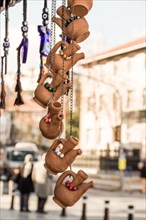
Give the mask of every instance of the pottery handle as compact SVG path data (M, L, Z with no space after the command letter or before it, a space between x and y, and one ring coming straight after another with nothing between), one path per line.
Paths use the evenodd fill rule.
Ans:
M54 151L56 148L61 142L61 141L62 140L59 139L55 140L51 147L49 149L50 151Z
M62 42L63 41L59 41L54 47L51 52L50 50L50 53L54 54L59 48L60 46L61 48Z
M48 74L47 73L43 75L40 80L38 85L43 85L45 81L48 77Z
M74 180L76 177L76 175L73 171L69 170L67 171L65 171L59 178L56 183L56 187L62 184L62 183L67 176L72 176Z
M63 42L62 40L62 45L65 45L66 47L65 51L70 45L71 44L69 44L64 40Z

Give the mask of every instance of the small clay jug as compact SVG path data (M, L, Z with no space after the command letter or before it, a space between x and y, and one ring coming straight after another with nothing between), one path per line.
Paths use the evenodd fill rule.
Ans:
M64 32L67 37L71 40L73 40L79 43L83 41L88 38L89 34L90 35L88 22L87 21L84 17L82 18L78 18L74 17L74 18L72 21L71 15L71 11L64 6L60 6L57 11L57 14L62 18L52 17L52 21L56 23ZM65 17L64 18L64 22L62 22L63 17ZM65 24L63 27L62 24ZM64 12L64 16L63 16L63 12ZM73 20L73 24L72 22Z
M70 9L73 14L74 12L74 15L81 17L82 17L86 16L91 9L93 5L93 0L68 0L68 6Z
M89 188L93 187L93 181L91 181L87 183L83 182L88 178L88 176L84 171L80 170L79 170L77 174L72 171L65 171L59 178L56 183L56 185L54 191L54 195L53 199L60 207L65 208L68 206L73 206L81 197ZM73 182L67 181L64 183L63 183L65 179L68 175L69 176L73 178Z
M40 105L41 106L45 108L46 108L51 101L56 101L63 95L71 88L71 83L69 81L62 85L61 83L57 88L55 92L52 92L48 91L48 89L44 86L45 80L50 76L47 73L43 75L39 82L37 87L34 92L34 98L33 96L34 101ZM64 94L61 93L64 92ZM63 90L62 88L63 86Z
M41 132L44 137L48 139L52 139L56 138L59 134L62 129L63 131L63 123L62 121L64 117L63 116L61 113L61 105L60 103L56 101L52 101L49 106L47 115L42 118L39 124L39 127Z
M53 174L56 175L59 173L63 172L72 164L76 157L82 153L81 149L74 149L77 144L78 144L78 140L75 137L71 136L66 140L62 138L55 140L55 141L49 149L46 155L45 159L45 163L44 165L47 170ZM62 148L60 147L63 146Z
M50 87L53 88L57 88L61 83L66 82L67 82L68 76L68 75L61 70L60 70L55 74L57 75L53 75L52 80L50 84Z
M45 65L47 68L51 68L52 69L56 72L57 72L60 70L65 70L62 72L67 73L70 68L76 64L79 60L84 59L84 53L76 53L80 48L80 46L74 41L73 40L72 44L69 44L65 41L59 41L53 48L51 51L52 52L48 54ZM64 47L64 50L63 50L60 48ZM57 54L58 49L61 49L60 50ZM73 55L73 59L72 57Z

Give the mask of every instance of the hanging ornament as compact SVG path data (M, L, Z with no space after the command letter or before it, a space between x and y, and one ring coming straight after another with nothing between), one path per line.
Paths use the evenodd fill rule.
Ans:
M49 11L47 7L47 0L44 0L44 6L42 14L42 24L44 25L38 25L38 31L40 35L40 50L39 48L40 56L40 72L39 77L37 81L38 82L39 82L42 76L45 72L44 68L44 64L43 57L46 57L50 51L50 39L51 31L48 27L49 21Z
M87 182L84 181L87 180L88 176L84 171L80 170L76 173L70 170L67 170L69 171L65 171L58 179L54 190L54 195L53 199L60 207L65 208L68 206L73 206L81 197L88 189L93 187L93 181ZM73 179L71 181L67 180L64 185L64 180L68 177Z
M61 18L59 21L62 31L61 35L62 40L56 43L56 36L55 27L56 23L54 19L56 10L56 1L52 1L51 12L51 29L50 48L50 52L48 53L45 65L48 69L48 73L45 73L40 80L38 85L35 91L35 95L34 99L37 103L43 107L48 107L47 114L41 119L39 124L39 128L43 136L48 139L53 139L57 138L49 149L46 155L44 164L45 168L55 175L62 172L62 174L57 181L54 191L54 196L53 198L56 203L63 208L74 205L80 198L89 188L93 187L93 182L85 183L84 182L88 177L84 171L80 170L76 173L73 172L71 166L74 161L76 157L82 153L81 149L74 149L78 144L78 139L72 135L73 119L73 88L74 84L73 75L73 67L79 60L84 58L84 53L76 53L80 48L77 42L83 41L89 35L88 28L84 28L84 34L82 31L80 39L80 33L75 32L78 27L79 19L74 13L74 5L75 1L73 0L72 3L71 11L65 5L66 1L62 0L62 5L57 11ZM70 88L70 135L67 139L61 138L63 132L64 126L63 122L64 116L64 94L68 94ZM73 181L66 181L65 184L63 183L66 177L73 177ZM66 27L70 24L70 35L67 35ZM51 83L47 81L48 76L52 79ZM70 166L70 172L65 170ZM69 13L69 17L67 19L67 13ZM61 103L58 101L61 97ZM75 26L76 19L78 21ZM80 27L80 30L84 27Z
M45 160L45 165L44 163L45 168L55 175L56 175L59 173L63 172L74 162L75 158L79 155L81 155L82 152L80 148L76 149L74 149L78 144L78 139L72 136L71 135L68 139L60 138L55 140L51 147L49 149L46 155Z
M21 50L22 54L22 63L26 63L27 59L28 49L28 37L27 39L28 33L28 29L27 14L27 0L23 0L23 20L21 29L23 38L22 39L22 40L18 48Z
M54 16L52 19L61 29L64 28L65 35L71 40L74 40L79 43L83 41L88 38L89 34L90 35L88 22L87 21L84 17L82 18L76 16L74 15L73 17L73 12L72 12L66 7L60 6L57 11L57 14L61 17L59 18ZM72 38L72 23L74 20L74 38ZM63 15L64 12L64 18L62 17ZM62 25L63 22L63 27Z
M15 100L14 105L19 105L17 106L24 104L23 98L21 94L22 90L21 81L20 82L21 74L21 52L22 54L22 63L26 63L27 59L28 49L28 37L27 39L28 31L27 14L27 0L23 0L23 20L21 29L23 38L18 48L17 49L17 79L15 88L15 92L17 92L17 96Z
M8 31L9 15L9 4L10 0L6 0L5 3L5 36L3 46L4 54L5 55L1 57L1 85L0 102L0 109L5 109L5 100L6 94L5 90L4 73L5 72L6 75L7 73L7 60L8 52L10 45L8 35ZM4 66L5 66L5 70L4 71Z
M77 0L68 0L68 7L71 11L72 12L76 15L80 17L82 17L86 16L91 9L93 5L93 0L83 0L85 1Z

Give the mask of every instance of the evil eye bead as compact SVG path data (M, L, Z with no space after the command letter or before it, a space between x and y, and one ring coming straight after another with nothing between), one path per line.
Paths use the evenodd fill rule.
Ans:
M3 45L6 49L7 48L10 46L10 43L8 42L4 42Z
M42 15L42 19L47 20L48 18L48 13L43 13Z
M22 26L21 30L23 31L21 32L27 32L28 31L28 27L26 26Z
M62 152L60 155L60 158L64 158L64 154Z

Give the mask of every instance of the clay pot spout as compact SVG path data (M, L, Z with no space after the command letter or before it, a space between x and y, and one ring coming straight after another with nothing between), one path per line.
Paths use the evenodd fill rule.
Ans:
M79 193L80 197L90 188L93 188L93 181L91 181L87 183L81 183L83 184L79 187L78 191L78 195Z

